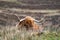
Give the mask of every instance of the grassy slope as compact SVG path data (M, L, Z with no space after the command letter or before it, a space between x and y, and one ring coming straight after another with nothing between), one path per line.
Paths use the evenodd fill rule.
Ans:
M5 27L7 28L0 29L0 40L60 40L60 33L55 32L51 32L51 33L47 31L46 31L42 34L40 35L39 33L39 35L35 33L37 32L28 32L24 30L25 31L20 31L16 29L18 28L15 27L11 27L13 28Z

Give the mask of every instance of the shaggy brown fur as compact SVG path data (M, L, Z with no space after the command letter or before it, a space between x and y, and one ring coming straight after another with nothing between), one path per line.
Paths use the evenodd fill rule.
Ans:
M33 18L29 16L26 16L24 20L20 21L17 26L18 28L19 29L26 28L26 30L33 29L31 30L36 30L41 29L38 27L40 26L35 23Z

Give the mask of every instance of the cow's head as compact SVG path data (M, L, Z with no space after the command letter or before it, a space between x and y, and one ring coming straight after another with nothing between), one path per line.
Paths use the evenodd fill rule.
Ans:
M21 27L19 28L23 27L21 28L26 27L24 28L29 29L38 30L39 29L39 25L35 23L35 21L38 22L40 21L38 21L33 18L29 16L27 16L23 19L21 19L18 25L19 26Z

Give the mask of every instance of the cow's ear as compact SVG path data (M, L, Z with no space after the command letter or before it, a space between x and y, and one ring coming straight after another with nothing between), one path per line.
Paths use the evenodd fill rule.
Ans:
M21 22L19 22L19 25L23 23Z
M24 23L24 19L23 21L21 21L20 20L19 25Z

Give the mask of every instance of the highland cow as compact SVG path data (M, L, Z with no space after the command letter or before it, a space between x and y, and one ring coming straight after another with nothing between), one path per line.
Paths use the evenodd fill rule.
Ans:
M26 30L41 30L39 31L43 30L43 27L41 27L36 23L35 22L35 21L40 22L38 21L33 18L29 16L27 16L23 19L21 19L17 26L19 30L20 29L26 28Z

